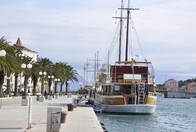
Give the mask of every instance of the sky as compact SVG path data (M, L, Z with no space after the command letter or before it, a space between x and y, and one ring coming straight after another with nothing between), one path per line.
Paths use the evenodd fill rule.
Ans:
M0 37L4 36L6 40L10 41L10 44L15 44L18 37L20 37L23 44L28 48L39 53L39 57L46 57L55 62L67 62L77 70L79 74L83 76L83 68L88 59L94 59L96 51L99 52L100 65L105 62L108 50L110 46L117 25L115 20L113 18L120 7L121 0L41 0L1 0L0 9ZM189 78L194 78L196 75L196 44L196 0L130 0L130 6L133 7L140 8L140 10L132 12L132 15L142 48L146 58L153 63L155 71L157 83L162 83L168 79L172 78L179 80ZM127 0L124 0L124 5L127 6Z

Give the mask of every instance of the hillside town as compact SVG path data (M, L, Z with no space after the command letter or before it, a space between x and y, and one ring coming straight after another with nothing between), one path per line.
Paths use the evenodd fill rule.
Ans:
M158 84L157 87L157 91L164 93L165 98L166 97L173 98L189 98L196 97L196 78L193 79L183 80L178 81L174 79L170 79L166 80L164 84Z

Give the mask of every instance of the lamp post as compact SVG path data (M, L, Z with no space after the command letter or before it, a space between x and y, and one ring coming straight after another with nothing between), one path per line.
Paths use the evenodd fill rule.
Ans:
M43 72L41 71L40 70L39 74L41 77L41 95L40 102L44 102L44 98L45 100L44 95L44 76L48 75L47 74L44 70Z
M24 69L24 74L25 78L24 83L24 96L23 97L25 98L22 98L22 106L29 106L28 109L28 128L31 128L32 118L32 99L29 95L28 99L26 98L26 94L28 79L28 70L32 68L32 64L23 64L25 63L21 64L21 68ZM29 91L30 93L30 90Z
M21 64L21 68L24 69L24 77L25 75L24 84L24 97L26 100L26 95L27 91L26 93L27 89L28 77L27 71L28 73L28 70L32 68L32 64Z
M49 86L48 84L49 88L49 92L48 90L49 94L49 98L52 99L51 97L52 95L51 84L52 86L52 79L55 77L53 75L49 75L48 77L49 83L48 82Z

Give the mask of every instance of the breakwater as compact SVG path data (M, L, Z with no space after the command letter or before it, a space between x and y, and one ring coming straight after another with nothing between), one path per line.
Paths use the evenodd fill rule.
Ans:
M167 98L186 98L190 99L191 98L195 98L196 97L196 93L185 92L171 91L167 91L164 93L164 97Z

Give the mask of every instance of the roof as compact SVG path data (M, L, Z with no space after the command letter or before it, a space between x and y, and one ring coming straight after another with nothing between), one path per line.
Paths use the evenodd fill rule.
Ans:
M36 53L38 53L38 52L31 50L27 48L23 45L21 40L19 36L17 40L15 45L14 43L14 45L17 49L21 51L22 50L28 51Z
M165 84L167 82L178 82L178 81L174 79L170 79L166 81L165 80Z
M16 42L16 45L21 46L23 46L21 40L19 36Z

